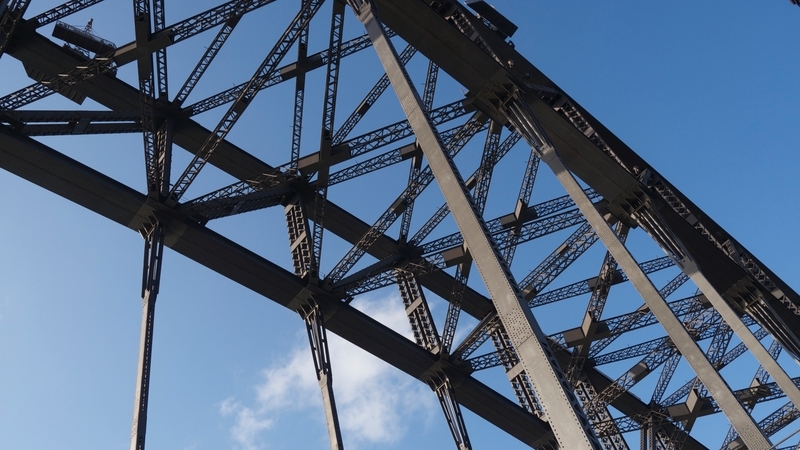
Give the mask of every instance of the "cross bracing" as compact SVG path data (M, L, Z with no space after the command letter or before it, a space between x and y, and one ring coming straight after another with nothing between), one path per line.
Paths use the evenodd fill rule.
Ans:
M163 1L136 1L129 34L113 54L85 56L42 32L45 25L102 2L70 2L38 16L26 16L27 2L11 2L4 12L3 62L19 61L35 84L1 93L0 163L4 169L141 234L146 239L143 284L143 324L131 448L145 448L152 348L158 344L155 298L159 290L164 246L299 314L307 324L333 448L345 446L349 437L339 429L332 377L337 362L327 354L326 330L341 336L433 389L456 447L473 448L462 408L533 448L633 448L637 429L652 448L706 448L695 431L706 415L725 414L743 445L768 449L772 435L793 422L800 393L792 367L777 363L758 341L777 343L796 361L800 352L800 300L793 290L653 168L513 48L497 18L450 1L299 2L274 29L286 31L253 55L261 67L214 89L204 79L239 28L274 3L241 0L222 4L169 25ZM133 188L59 151L59 141L36 141L37 136L143 133L146 175ZM214 229L214 223L284 207L293 266L266 259ZM271 100L268 112L295 117L293 139L235 143L240 118L268 114L258 102L282 85L293 92L288 109ZM394 290L416 339L411 342L356 309L361 295L379 289ZM220 33L189 74L167 67L167 55L180 44L208 39L210 29ZM721 369L742 354L752 355L773 379L750 387L732 378ZM584 302L573 317L549 321L549 306ZM786 397L790 402L765 418L752 415L756 404ZM501 368L511 384L484 383L475 371ZM663 251L657 258L643 258L627 234ZM547 182L562 189L558 195L537 196ZM321 80L321 98L310 100L311 83ZM515 171L502 164L515 156L526 169ZM450 305L445 319L429 307L437 303ZM360 202L368 185L381 193ZM358 77L346 71L350 60L359 67ZM284 246L286 237L264 238ZM732 442L724 428L717 439Z

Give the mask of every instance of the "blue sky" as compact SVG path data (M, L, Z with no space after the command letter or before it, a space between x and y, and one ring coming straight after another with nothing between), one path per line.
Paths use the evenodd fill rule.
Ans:
M556 2L496 0L492 4L520 27L512 39L517 49L645 159L795 289L799 288L797 224L800 217L796 172L799 166L796 120L800 109L800 26L800 9L787 2ZM127 448L130 432L140 321L141 237L8 173L0 173L4 212L0 217L0 378L0 449ZM148 449L242 449L327 448L327 435L302 321L295 314L168 250L158 304L148 432ZM452 443L434 395L423 385L332 336L334 378L347 448L451 448ZM300 3L282 0L246 17L190 102L247 80ZM288 160L292 82L261 93L229 138L274 165ZM42 139L47 144L140 190L145 189L140 135ZM288 268L290 262L282 210L267 210L214 222L209 227ZM362 218L370 223L402 188L408 170L405 166L331 192L344 207L363 202ZM129 2L108 1L66 19L79 27L93 17L95 33L120 45L134 39ZM377 58L368 48L342 69L340 124L378 75ZM403 334L410 333L395 290L382 290L356 301L355 305ZM169 49L173 96L216 31L212 31ZM525 447L467 411L466 418L474 449ZM30 83L18 61L5 54L0 60L2 95ZM212 6L213 2L168 2L168 24ZM197 194L225 185L230 179L209 166L192 189ZM536 265L536 251L547 253L561 236L518 258L514 268L522 275ZM346 248L327 232L323 269L332 267ZM400 120L396 99L388 92L381 100L378 120ZM444 81L436 105L458 98L458 87ZM73 109L78 106L55 96L35 108ZM309 102L320 102L319 72L309 76ZM304 150L311 151L318 134L309 116ZM59 3L32 0L28 18ZM438 207L442 197L434 192L426 195L420 211ZM329 12L323 8L314 39L324 39ZM196 119L213 128L223 112L220 108ZM349 38L364 32L359 23L348 16L345 33ZM501 375L487 374L482 379L501 390L509 390ZM134 65L120 68L119 78L136 85ZM509 206L491 195L487 211L504 212ZM433 315L443 317L446 305L432 298ZM646 259L663 255L649 246L637 256ZM183 152L176 151L176 172L189 161ZM717 448L723 436L709 435L702 442ZM524 161L528 151L518 145L514 161ZM548 186L537 187L535 197L548 198ZM549 310L536 314L542 322L554 320ZM412 66L418 74L425 64L419 57ZM507 187L513 197L519 185L516 179ZM353 133L370 129L370 120ZM482 289L476 272L472 286ZM81 108L97 109L89 100ZM49 36L52 25L39 31Z

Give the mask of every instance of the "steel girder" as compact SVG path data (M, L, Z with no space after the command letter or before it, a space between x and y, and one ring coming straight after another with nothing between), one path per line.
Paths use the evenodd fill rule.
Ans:
M287 308L307 288L298 277L214 232L191 221L174 214L141 194L33 140L6 130L0 130L0 165L6 170L17 175L137 232L145 227L156 216L166 224L164 243L167 247L239 283ZM326 328L416 378L422 378L440 364L435 356L350 306L322 292L317 292L314 298L326 308ZM513 436L532 445L550 433L549 426L521 409L459 368L449 367L457 381L454 387L460 403Z
M356 156L412 136L421 139L420 115L347 141L352 124L342 133L332 129L333 147L312 151L296 173L266 163L195 122L190 116L232 102L235 115L243 112L236 99L248 82L188 107L151 96L154 108L150 117L140 115L143 93L116 78L111 70L85 71L86 58L59 47L35 31L50 20L93 5L91 1L74 1L36 18L18 21L8 39L7 54L21 61L34 79L48 81L59 93L78 101L89 97L111 111L0 111L0 158L1 167L134 230L144 232L163 226L162 244L287 307L302 312L303 305L318 305L324 312L324 327L435 388L448 417L460 417L458 403L529 445L540 448L572 446L547 423L471 377L472 366L434 347L416 346L351 307L344 280L362 283L376 271L349 272L352 264L335 277L333 289L292 274L202 226L206 221L303 199L309 220L357 247L369 235L369 244L359 251L379 261L374 265L392 280L398 271L482 322L472 333L487 336L503 324L490 320L496 313L497 295L488 298L444 270L452 264L470 265L471 259L450 259L455 253L446 247L434 264L416 262L425 250L444 243L424 239L450 211L442 207L410 242L406 242L414 198L401 198L391 206L393 215L403 215L403 231L397 240L387 235L388 227L370 235L369 225L319 192L317 172L324 172ZM757 322L797 358L797 294L568 96L463 6L447 1L376 0L370 3L387 29L384 40L397 34L417 50L429 59L425 93L416 106L426 111L432 132L454 137L436 126L477 109L476 118L526 131L519 114L540 125L539 133L557 152L559 162L592 188L593 206L579 187L568 189L588 217L599 211L590 222L607 245L616 245L597 220L609 220L644 229L669 254L668 264L620 264L624 273L580 281L550 291L530 290L528 306L535 307L593 291L601 280L608 288L632 278L641 284L647 274L677 264L708 294L695 303L718 308L757 355L761 334L749 335L742 325ZM152 121L170 123L174 143L239 180L242 186L208 194L217 203L173 204L134 191L25 136L143 131L156 134ZM682 430L682 421L663 416L668 403L647 405L628 389L618 390L613 379L594 365L598 340L604 345L632 330L655 322L652 302L648 307L629 314L614 331L602 328L613 321L598 318L548 338L539 332L537 339L545 352L552 351L551 368L574 366L572 377L585 383L580 404L571 405L580 423L583 408L591 413L594 393L616 390L610 405L626 420L640 427L653 427L662 441L685 442L685 448L704 448ZM562 209L528 207L539 157L549 154L535 147L515 211L490 223L488 231L461 231L444 239L459 245L482 237L506 243L493 258L508 265L528 226L548 227L554 232L586 221L577 212L573 223L553 214L575 204L555 199ZM272 1L232 1L168 27L162 22L113 54L116 67L157 54L163 58L165 49L215 26L226 26ZM371 46L363 36L307 56L304 52L297 63L257 73L245 107L257 92ZM415 165L431 157L429 135L427 144L411 143L362 166L356 164L341 181L411 159ZM467 99L433 108L437 67L468 89ZM584 252L560 255L570 245L568 240L534 271L549 283ZM479 198L479 221L489 184L478 174L458 186L436 175L444 192L459 190ZM783 389L770 386L770 395L796 397L792 381L761 352L761 358ZM565 419L560 403L551 397L542 404L551 422ZM351 114L356 123L377 99L379 92ZM698 340L715 335L709 331L686 338L685 352ZM727 402L733 409L743 395L741 389L729 394ZM724 389L708 385L718 409ZM599 421L584 434L590 442L600 434ZM453 434L457 445L469 445L465 430ZM573 345L589 359L575 367ZM718 368L705 370L702 381L712 384ZM751 421L751 434L775 432ZM512 358L518 358L521 343L510 340ZM518 368L508 365L509 379L516 378ZM534 382L533 401L544 393ZM655 316L676 313L674 304ZM685 394L668 396L668 401L681 401ZM454 215L458 222L464 218L463 206ZM571 331L581 334L580 338L563 339ZM204 71L213 56L197 64ZM637 354L631 346L617 354ZM67 73L69 82L52 83ZM336 101L325 104L331 116ZM279 177L280 181L264 183L265 177ZM497 281L497 276L487 276L487 286ZM663 326L680 332L685 325ZM696 357L716 359L699 350ZM106 59L89 62L106 67ZM463 420L448 419L463 429ZM208 152L208 139L214 139L212 152ZM630 376L646 376L653 368ZM50 88L39 84L43 97ZM592 233L585 236L593 242L599 238ZM320 235L311 245L323 245ZM387 87L385 75L377 86ZM158 81L165 86L166 70ZM246 197L224 196L244 192ZM512 290L519 288L509 276Z

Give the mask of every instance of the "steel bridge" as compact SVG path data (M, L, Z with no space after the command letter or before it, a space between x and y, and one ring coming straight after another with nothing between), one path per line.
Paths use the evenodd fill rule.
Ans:
M693 435L705 415L724 413L732 427L718 431L722 448L796 448L769 440L799 417L800 383L777 358L800 359L800 296L665 178L524 57L509 41L517 26L483 1L427 0L303 0L250 78L201 98L195 90L239 23L274 0L232 0L174 23L166 23L165 0L133 0L133 40L113 43L78 28L57 24L58 39L43 35L44 28L102 1L72 0L37 16L26 15L29 0L0 0L0 57L20 60L32 84L0 98L0 167L140 234L145 242L142 288L142 322L131 449L145 448L155 310L165 246L298 314L305 324L325 410L331 447L339 450L347 440L339 426L327 332L334 333L430 387L439 402L457 449L472 449L462 407L525 444L538 449L706 449ZM143 136L145 181L140 192L46 145L39 136L138 133ZM260 93L283 83L292 87L293 101L280 111L291 115L291 135L267 150L235 146L229 134ZM208 223L269 208L283 211L292 263L285 268L211 229ZM354 299L379 289L396 289L414 335L412 342L354 307ZM204 40L207 49L186 79L168 78L167 50L188 39ZM395 191L381 185L385 203L351 206L363 175L393 173L402 167L402 185ZM562 302L579 306L572 323L554 332L542 326L550 319L544 306ZM350 60L375 63L358 81L363 92L345 87L340 73ZM720 371L744 354L754 361L750 384L728 378ZM208 165L237 180L210 190L192 185ZM538 201L533 194L540 169L562 186L562 195ZM643 261L635 245L643 237L663 250L663 256ZM506 374L508 386L488 386L475 376L486 369ZM513 181L498 169L511 154L526 162ZM751 414L756 405L785 397L785 403L759 421ZM617 303L612 292L627 282L641 299ZM491 186L503 205L503 215L485 214ZM72 109L41 107L51 95L74 101ZM382 95L403 110L397 121L380 109ZM476 318L478 324L457 340L460 315ZM135 66L138 86L118 78L126 65ZM448 313L436 321L429 304L446 300ZM188 165L173 164L173 148L188 151ZM536 258L529 272L511 264L521 258ZM198 120L212 110L214 127L202 126ZM689 379L674 379L680 364L691 372ZM309 36L312 24L326 36L318 42ZM101 106L98 110L77 107L88 99ZM357 33L343 26L357 17ZM322 99L307 99L306 92L322 92ZM411 60L424 62L424 70L413 70ZM647 394L636 389L647 378Z

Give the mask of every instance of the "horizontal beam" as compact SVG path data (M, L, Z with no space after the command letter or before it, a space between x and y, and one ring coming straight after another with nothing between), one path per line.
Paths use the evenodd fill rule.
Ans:
M167 224L165 245L177 252L285 307L306 288L306 284L293 274L222 236L148 200L146 196L40 143L0 126L0 168L23 178L132 230L139 230L155 216ZM329 315L324 323L329 330L415 378L423 379L435 369L442 370L437 357L361 312L322 292L314 294ZM456 395L462 405L526 444L532 445L551 433L548 425L485 385L454 366L445 368L454 373Z
M55 74L75 66L80 62L73 53L64 50L39 34L34 33L16 47L12 56L41 72ZM137 89L116 78L100 76L73 87L81 93L114 111L138 111L140 107L140 96ZM209 163L239 180L253 179L261 174L274 171L274 168L227 141L222 141L210 158ZM325 228L353 245L369 230L370 226L331 201L327 201L325 208ZM209 130L192 120L175 116L174 143L193 154L199 150L210 134ZM463 295L462 310L476 318L482 318L494 309L487 298L468 286ZM442 271L419 277L420 284L442 298L449 298L454 280L452 276ZM400 251L398 242L386 236L381 236L370 248L368 254L380 260Z

